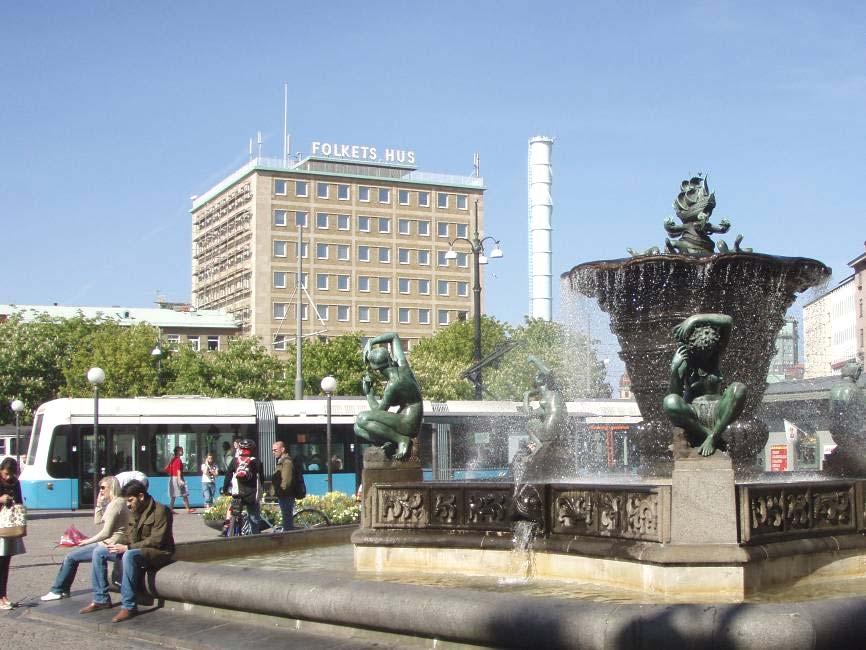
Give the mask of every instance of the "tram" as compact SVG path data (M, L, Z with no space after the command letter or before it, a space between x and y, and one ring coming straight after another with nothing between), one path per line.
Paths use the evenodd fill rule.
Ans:
M330 456L327 447L328 416L326 398L268 401L180 396L118 399L100 398L96 420L97 442L94 446L94 401L89 399L58 399L43 404L36 410L26 457L22 456L22 490L29 509L79 509L93 506L94 468L96 477L137 469L149 476L150 492L163 501L168 493L168 478L165 468L178 446L183 448L184 473L193 506L202 506L200 466L210 452L220 470L216 489L221 488L226 467L232 457L235 438L253 438L267 478L274 472L274 460L270 451L273 441L282 440L292 456L302 460L308 494L325 494L329 465L334 490L353 494L360 483L363 449L352 429L356 414L368 408L365 398L338 398L332 399ZM425 402L425 415L418 446L426 479L494 479L505 475L511 458L526 435L526 417L515 402L458 401L441 403ZM579 430L588 431L606 422L617 424L618 439L612 433L597 434L607 447L598 451L610 463L627 462L629 428L640 421L635 403L627 400L592 400L567 404Z

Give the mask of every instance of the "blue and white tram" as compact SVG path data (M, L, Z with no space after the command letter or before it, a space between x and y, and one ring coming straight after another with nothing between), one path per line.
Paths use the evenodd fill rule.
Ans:
M363 444L358 444L352 428L356 414L368 408L364 398L337 398L332 401L331 454L326 454L327 402L322 398L265 402L242 399L166 396L161 398L99 399L98 444L94 450L93 438L94 402L89 399L60 399L45 403L36 410L28 453L22 467L22 488L28 507L38 509L75 509L92 507L94 466L99 476L137 469L150 477L150 491L160 500L166 501L168 479L165 468L176 445L184 448L184 470L192 506L202 506L200 466L208 452L213 455L222 475L233 454L232 440L238 437L255 439L267 479L273 471L274 460L270 451L272 442L282 439L292 456L302 458L308 494L325 494L327 485L327 470L330 462L335 490L353 494L360 483ZM515 402L425 402L425 418L418 444L426 479L493 478L503 475L525 432L526 419ZM635 409L624 399L569 403L569 413L580 422L587 422L593 414L612 421L634 420ZM217 488L222 488L222 476L218 478Z

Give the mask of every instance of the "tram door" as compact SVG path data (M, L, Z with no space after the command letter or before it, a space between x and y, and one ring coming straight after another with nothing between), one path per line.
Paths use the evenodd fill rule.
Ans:
M79 492L78 496L79 508L93 508L95 503L95 484L98 484L98 475L94 483L94 448L93 443L94 439L92 426L80 426L79 430L80 434L78 449L73 449L78 462L78 470L77 474L79 478L78 484ZM104 451L105 443L105 435L100 429L100 446ZM103 463L104 452L99 462Z
M108 432L108 456L100 461L106 469L105 474L116 475L122 472L139 469L136 462L136 435L131 427L125 425L111 426Z

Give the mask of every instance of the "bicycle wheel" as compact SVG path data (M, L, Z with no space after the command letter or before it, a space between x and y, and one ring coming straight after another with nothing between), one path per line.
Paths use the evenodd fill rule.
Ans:
M315 509L302 509L295 512L293 516L293 523L296 528L313 528L329 526L330 522L327 516L322 511Z

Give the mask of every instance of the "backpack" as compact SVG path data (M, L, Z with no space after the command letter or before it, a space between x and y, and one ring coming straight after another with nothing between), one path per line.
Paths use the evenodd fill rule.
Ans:
M307 492L304 479L304 470L303 463L298 455L292 458L293 470L293 478L292 485L290 489L292 496L296 499L302 499L306 497Z

